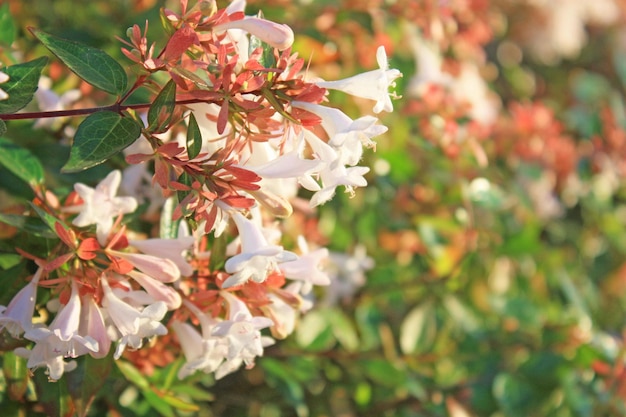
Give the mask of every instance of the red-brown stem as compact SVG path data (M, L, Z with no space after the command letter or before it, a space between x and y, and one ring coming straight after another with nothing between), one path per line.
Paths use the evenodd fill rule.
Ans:
M60 117L87 115L101 111L112 111L118 113L120 113L125 110L136 109L146 109L150 107L152 103L148 103L129 105L124 105L118 103L108 106L80 109L37 112L28 112L12 114L0 114L0 120L15 120L34 119ZM199 99L189 99L187 100L181 100L176 102L176 105L192 104L204 102L209 103L210 101Z

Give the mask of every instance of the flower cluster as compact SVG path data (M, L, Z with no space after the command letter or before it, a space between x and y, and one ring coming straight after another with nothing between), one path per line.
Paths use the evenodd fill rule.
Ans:
M115 170L93 188L80 182L62 203L51 193L37 192L36 210L53 228L59 243L44 256L20 251L38 265L27 285L0 312L0 325L13 335L32 342L31 347L20 347L15 352L28 359L28 368L45 367L51 380L57 380L76 365L71 359L88 354L95 358L106 357L112 348L115 360L173 329L186 360L178 375L182 378L198 370L221 377L243 366L251 367L265 347L293 332L300 314L310 309L314 300L313 286L329 285L332 279L323 269L331 262L328 251L297 231L286 240L280 221L296 211L307 211L330 200L341 185L350 193L366 184L367 167L360 166L364 148L375 148L374 138L388 130L371 114L354 119L326 102L329 88L374 101L372 112L393 111L390 88L401 73L389 67L383 46L375 54L380 68L341 80L327 81L303 74L304 61L290 51L295 36L290 27L257 17L244 16L244 1L234 1L223 10L204 0L191 7L183 0L180 13L164 9L163 18L171 37L160 53L137 25L130 29L122 51L135 65L138 87L158 73L172 80L160 91L176 91L171 107L147 113L139 140L124 152L129 165L123 172ZM158 237L134 227L142 212L145 220L159 218L161 229ZM38 290L50 293L46 308L52 319L34 317ZM302 200L300 188L310 191L309 207L293 202ZM292 251L282 241L299 242ZM118 197L120 186L128 195ZM269 327L272 337L261 333Z

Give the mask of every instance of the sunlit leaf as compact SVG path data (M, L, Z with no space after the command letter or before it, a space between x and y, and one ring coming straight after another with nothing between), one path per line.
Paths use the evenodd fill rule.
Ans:
M4 138L0 138L0 163L15 175L32 186L38 185L44 183L44 171L40 162L30 151L15 144L9 140Z
M432 304L427 302L412 309L405 317L400 328L400 336L399 341L401 350L405 354L411 354L417 352L423 352L429 348L434 341L436 333L436 323L434 310Z
M10 79L1 85L2 90L9 95L8 99L0 101L0 114L9 114L14 113L26 106L32 99L34 94L38 87L38 84L41 73L47 62L47 57L41 57L34 60L24 63L2 68L2 72L6 73Z
M188 157L191 159L195 158L200 152L202 145L202 138L200 129L193 113L191 113L189 117L187 135L186 141L187 147Z
M109 111L100 111L89 116L80 124L74 137L74 142L71 147L69 160L62 168L62 172L77 172L100 164L130 145L141 135L141 127L134 119Z
M26 359L19 357L10 351L2 353L2 370L7 383L6 387L10 398L15 401L23 401L28 387L28 369L26 365Z
M148 124L147 128L150 132L159 133L164 132L168 127L173 115L175 109L176 85L174 81L170 80L163 88L157 96L149 109L147 118Z
M115 60L105 52L99 49L74 41L63 39L36 29L30 28L31 32L54 54L66 65L83 80L96 87L106 92L117 95L121 95L125 90L127 86L127 76L122 66Z

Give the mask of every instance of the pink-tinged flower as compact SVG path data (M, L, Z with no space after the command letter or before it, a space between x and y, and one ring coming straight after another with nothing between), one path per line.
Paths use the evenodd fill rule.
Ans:
M270 273L276 270L279 263L297 259L297 255L291 252L284 250L282 246L274 245L270 245L259 227L253 222L237 212L231 214L237 226L241 243L241 253L228 259L225 264L225 271L232 275L222 284L222 288L227 288L245 283L250 279L259 283L264 281Z
M92 338L97 342L99 348L97 352L89 352L92 357L97 358L102 358L107 356L110 350L111 340L107 333L105 322L100 308L92 297L87 295L82 297L81 296L82 306L81 318L79 326L79 334L89 335Z
M253 367L256 356L262 356L264 347L274 342L272 338L262 337L260 330L269 327L273 324L272 320L266 317L253 317L244 302L235 296L226 292L222 292L221 295L227 301L229 310L228 319L218 323L213 328L212 335L225 338L228 343L228 350L226 361L216 370L216 380L237 369L243 363L248 367Z
M9 76L5 73L1 71L0 72L0 84L7 82L9 80ZM4 90L0 89L0 101L8 99L9 97L8 95Z
M217 25L212 29L216 32L220 32L232 29L239 29L247 32L273 47L282 51L288 48L293 44L294 38L294 34L291 28L284 24L279 24L268 20L255 17L246 17L242 19L231 21Z
M189 276L193 274L193 268L187 261L184 254L193 246L194 238L190 236L184 236L176 239L156 239L134 240L129 241L130 246L135 248L146 254L160 258L167 259L173 262L183 276Z
M287 278L302 281L304 284L303 293L308 293L313 285L330 285L330 278L321 268L322 264L328 260L329 254L328 249L324 248L320 248L311 252L303 236L298 236L298 242L299 248L301 252L298 259L293 261L281 263L279 268Z
M137 271L130 271L127 275L134 279L155 301L163 301L169 310L173 310L181 306L182 300L180 294L172 287L166 285L162 282L155 279L147 275Z
M99 346L97 341L89 335L84 336L79 333L79 327L81 319L81 302L76 283L73 281L71 294L67 304L62 307L48 328L44 327L36 327L26 331L24 337L37 343L32 350L20 349L15 353L28 358L27 367L31 369L43 366L47 366L47 372L51 380L59 380L64 372L74 367L65 363L64 358L76 358L87 353L99 351Z
M354 96L373 100L377 101L373 109L374 113L379 113L383 110L387 112L393 111L393 107L389 90L390 87L395 87L395 80L403 75L396 69L389 69L386 53L383 46L380 46L376 53L379 69L359 74L345 79L333 81L321 81L316 83L319 87L338 90Z
M167 312L167 307L164 301L158 301L145 307L135 307L124 301L114 293L110 287L106 277L103 275L101 281L104 292L103 305L107 315L114 327L121 337L114 356L118 360L127 346L133 349L139 349L143 344L143 340L158 335L163 335L168 332L164 325L160 322Z
M172 260L151 255L123 252L112 250L108 250L107 253L130 263L137 269L153 278L166 283L174 282L180 278L180 272L176 264Z
M24 332L32 328L32 322L36 300L37 288L40 277L42 273L43 269L39 268L30 282L15 295L7 307L0 306L0 330L6 329L15 339Z
M81 183L75 184L74 189L83 200L83 204L78 207L79 215L74 219L73 224L79 227L83 227L96 224L97 237L100 244L105 245L108 234L112 227L114 222L114 218L122 214L131 213L135 211L137 207L137 201L132 197L115 197L121 181L121 174L119 170L114 170L94 188L89 187Z
M292 106L306 110L319 116L322 120L321 124L329 137L329 144L339 152L341 156L341 162L353 166L357 164L361 158L362 154L362 147L374 147L375 143L371 139L384 133L388 130L385 126L376 124L378 119L371 116L366 116L353 120L339 109L329 107L305 102L293 101Z

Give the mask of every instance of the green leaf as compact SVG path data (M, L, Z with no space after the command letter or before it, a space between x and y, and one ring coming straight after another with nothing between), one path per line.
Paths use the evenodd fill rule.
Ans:
M173 239L177 238L178 234L178 229L180 221L173 221L173 212L177 204L176 196L173 196L166 199L161 214L159 228L159 237L162 239Z
M58 219L54 216L46 212L46 211L32 203L31 202L31 207L36 213L48 226L54 233L54 237L57 237L56 233L55 224L58 223L65 229L67 230L69 229L65 223Z
M511 374L505 373L500 373L495 378L493 384L493 395L498 402L502 411L506 416L517 417L528 416L530 411L533 407L535 392L533 392L532 386L522 379Z
M25 63L13 65L2 69L2 71L10 77L9 80L2 84L1 88L9 95L8 99L0 101L0 114L9 114L14 113L26 106L32 99L34 94L38 87L38 84L41 73L47 62L47 57L41 57Z
M6 3L0 7L0 43L9 46L15 41L17 30L14 20L10 13L9 5L10 4Z
M1 119L0 120L0 136L3 136L7 131L6 123Z
M70 397L68 393L67 386L63 378L56 382L50 382L46 374L43 369L39 369L34 374L33 380L35 385L38 403L43 407L45 412L48 416L69 417L74 415L74 408Z
M333 334L339 343L348 351L356 351L360 346L359 338L355 326L348 316L344 312L339 309L332 309L327 311L327 319L331 326Z
M134 142L141 133L141 127L134 119L109 111L100 111L89 116L78 127L70 152L69 160L62 168L62 172L77 172L102 163Z
M172 117L175 108L176 88L176 83L171 79L163 88L157 96L149 109L147 118L148 124L148 131L156 133L162 133L167 129Z
M66 65L83 80L100 89L111 94L121 95L125 90L127 86L127 76L122 66L108 54L101 50L81 43L60 38L42 31L30 28L30 31L55 55Z
M113 351L106 357L98 359L94 358L89 355L85 355L83 360L79 361L77 369L65 374L65 379L67 382L68 390L76 409L76 414L80 417L86 416L90 405L106 381L107 377L111 371L113 360Z
M433 344L436 334L436 325L435 316L432 304L427 302L414 308L407 314L402 323L400 330L400 335L399 342L403 353L408 355L417 352L424 352Z
M199 406L182 400L173 395L169 394L162 394L162 399L163 397L164 402L177 409L184 412L195 412L199 411Z
M0 213L0 222L10 225L30 234L36 236L51 239L56 238L56 234L44 223L38 218L19 215Z
M195 158L200 152L202 144L202 139L201 132L195 117L192 112L189 117L187 136L186 141L189 160Z
M44 180L44 171L42 166L38 159L26 149L19 146L4 138L0 138L0 164L4 165L8 170L21 179L26 182L32 187L42 184Z
M15 401L24 401L24 397L27 391L28 383L28 369L26 365L26 359L19 357L10 351L8 352L3 352L2 363L2 370L7 383L6 388L11 399Z
M20 255L11 253L0 253L0 269L6 270L16 266L21 262L23 258Z

